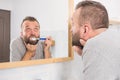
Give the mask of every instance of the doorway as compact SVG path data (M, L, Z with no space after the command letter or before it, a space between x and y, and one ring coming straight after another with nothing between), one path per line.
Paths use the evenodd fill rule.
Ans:
M1 10L0 8L0 62L8 62L9 61L10 51L9 44L10 46L10 11L6 10Z

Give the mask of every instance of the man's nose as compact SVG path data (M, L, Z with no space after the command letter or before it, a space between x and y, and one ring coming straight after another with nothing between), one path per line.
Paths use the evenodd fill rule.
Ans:
M31 34L35 34L35 31L33 30L31 30Z

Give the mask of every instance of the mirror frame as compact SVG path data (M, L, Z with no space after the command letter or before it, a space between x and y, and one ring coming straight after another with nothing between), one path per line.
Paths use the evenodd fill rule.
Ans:
M68 0L68 9L69 7L68 12L69 10L68 15L69 15L68 22L68 57L58 58L52 58L46 59L34 60L22 61L12 62L8 62L0 63L0 69L12 68L21 67L30 66L42 64L45 64L59 62L63 62L68 61L73 59L73 55L72 42L72 34L70 32L71 27L70 22L70 18L72 15L74 6L73 3L74 5L74 0Z

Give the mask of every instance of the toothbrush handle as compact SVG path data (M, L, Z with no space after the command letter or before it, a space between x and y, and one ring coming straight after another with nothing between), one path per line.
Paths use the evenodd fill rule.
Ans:
M46 38L39 38L39 40L46 40Z

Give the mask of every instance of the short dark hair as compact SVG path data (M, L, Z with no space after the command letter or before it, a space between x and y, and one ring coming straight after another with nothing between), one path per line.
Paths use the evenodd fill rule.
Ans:
M100 3L95 1L81 1L83 2L79 2L76 7L76 9L82 8L81 9L79 16L79 24L84 24L85 21L91 22L90 23L93 29L106 28L108 28L109 24L109 20L107 11L105 7Z
M24 18L21 24L21 28L23 23L23 22L28 20L29 21L36 21L39 25L40 26L39 22L38 21L35 17L29 16L28 16Z

